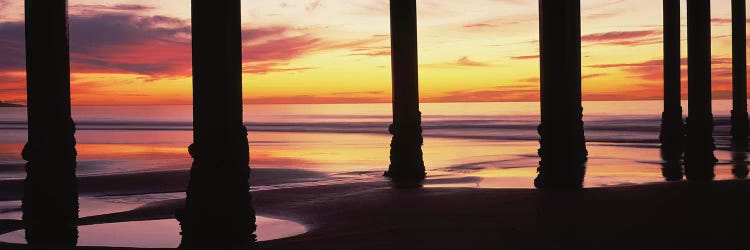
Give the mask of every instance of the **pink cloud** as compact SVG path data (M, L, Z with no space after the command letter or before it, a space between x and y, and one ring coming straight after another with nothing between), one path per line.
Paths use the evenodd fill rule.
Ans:
M332 41L316 36L311 33L296 35L287 35L288 31L292 29L288 27L282 28L277 28L254 31L246 31L245 33L263 34L267 37L255 38L246 38L246 42L243 48L243 61L245 65L245 72L250 73L262 74L274 72L293 71L308 70L313 68L278 68L279 65L288 65L292 60L320 52L338 50L349 50L351 55L381 56L386 53L390 54L390 48L376 47L374 45L386 40L388 36L374 36L367 38L342 42Z
M598 73L594 74L582 75L582 80L594 78L605 76L606 76L606 74Z
M438 97L426 98L425 101L432 102L485 102L508 101L539 101L539 85L527 85L504 85L475 90L468 90L452 91L444 93Z
M292 72L305 71L309 70L316 69L316 67L285 67L288 65L284 63L268 62L262 63L245 63L243 66L243 73L260 74L264 74L278 72Z
M712 18L711 21L712 23L717 24L730 24L732 23L732 19L730 18ZM746 22L750 23L750 19L747 19Z
M481 62L474 61L470 59L466 56L462 57L463 58L458 59L456 63L457 65L475 67L480 67L489 66L489 64Z
M584 43L593 43L594 45L598 44L615 45L632 46L657 43L661 42L660 31L650 30L642 30L640 31L619 31L589 34L581 36L581 41Z
M604 19L616 16L618 15L614 13L599 13L597 14L592 14L585 16L585 18L591 20Z
M462 26L465 28L483 28L494 27L497 25L485 23L469 23L471 24L466 24Z
M188 77L191 73L191 29L189 20L163 16L145 16L141 13L152 8L140 5L73 5L70 20L70 38L71 68L73 73L117 73L142 75L152 79L179 77ZM305 70L309 68L285 67L292 60L318 52L336 50L352 50L351 54L377 56L387 54L384 49L369 51L354 51L363 48L375 48L375 44L387 40L388 36L381 35L352 40L332 41L304 28L277 25L273 26L247 28L243 30L243 52L246 72L260 74L273 72ZM17 71L25 69L24 42L24 22L2 22L0 33L0 53L6 57L0 61L0 72Z
M511 57L511 59L516 60L522 60L535 59L539 59L540 57L540 55L527 55L523 56L515 56Z

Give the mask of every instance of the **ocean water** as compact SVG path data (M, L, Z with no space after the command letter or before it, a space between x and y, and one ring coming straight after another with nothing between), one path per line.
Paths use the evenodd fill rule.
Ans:
M391 120L391 104L318 104L314 105L246 105L244 117L249 131L251 163L252 168L297 169L319 172L329 176L340 176L377 178L387 168L390 136L386 131ZM538 159L536 153L538 146L536 128L539 122L538 102L518 103L422 103L424 134L424 158L431 178L452 177L466 177L464 182L436 181L434 186L471 186L493 188L530 188L535 175ZM77 106L72 109L77 126L78 174L82 176L102 175L189 168L191 160L186 150L192 139L191 131L192 109L191 105L157 106ZM658 139L662 101L619 101L615 102L584 102L584 118L590 158L585 185L589 187L637 184L662 181ZM0 113L0 180L25 178L20 152L26 140L26 108L1 108ZM719 149L715 153L721 162L717 166L717 179L731 179L733 165L728 147L730 100L714 101L715 135Z

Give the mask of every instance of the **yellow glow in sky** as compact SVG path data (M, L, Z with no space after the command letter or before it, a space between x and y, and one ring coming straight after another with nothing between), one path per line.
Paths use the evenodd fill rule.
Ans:
M246 103L343 103L388 102L391 96L388 0L343 0L257 1L243 1L244 95ZM189 1L101 0L70 0L73 103L81 105L160 104L191 104ZM538 99L538 0L474 0L456 1L418 0L419 15L420 91L423 102L512 101L533 101ZM650 0L582 0L583 69L583 96L587 100L661 99L661 2ZM23 1L0 1L0 52L11 58L8 63L0 63L0 100L23 103L25 99L23 53L17 53L23 42L17 31L23 19ZM712 1L713 54L716 61L731 62L731 46L730 1ZM731 71L730 63L716 63L714 67L714 98L729 98L731 79L726 73ZM688 55L683 43L683 57Z

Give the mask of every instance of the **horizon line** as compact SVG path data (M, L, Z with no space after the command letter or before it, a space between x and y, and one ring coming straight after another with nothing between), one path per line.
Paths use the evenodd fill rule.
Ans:
M381 102L277 102L279 103L271 102L266 103L250 102L243 102L243 105L323 105L346 104L390 104L390 101L385 101ZM490 101L420 101L420 103L453 103L457 104L462 103L538 103L539 100L494 100ZM146 106L193 105L193 103L135 103L131 104L73 104L70 106ZM588 100L584 99L583 102L624 102L647 101L662 101L662 98L650 99L647 98L643 99L596 99ZM22 105L22 107L26 107L26 103L3 101L1 102L5 104L9 104ZM713 101L726 100L732 100L732 98L714 98ZM689 101L684 99L680 101Z

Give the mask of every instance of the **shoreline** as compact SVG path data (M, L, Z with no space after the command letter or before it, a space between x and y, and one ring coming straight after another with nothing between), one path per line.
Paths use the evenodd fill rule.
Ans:
M190 170L186 169L172 170L146 171L101 175L81 176L77 178L78 182L79 196L119 196L178 192L184 192L187 187ZM263 186L299 183L331 179L327 174L313 171L298 169L282 169L254 168L250 180L253 186ZM6 201L21 200L23 193L23 185L24 179L12 179L8 180L0 180L0 201Z

